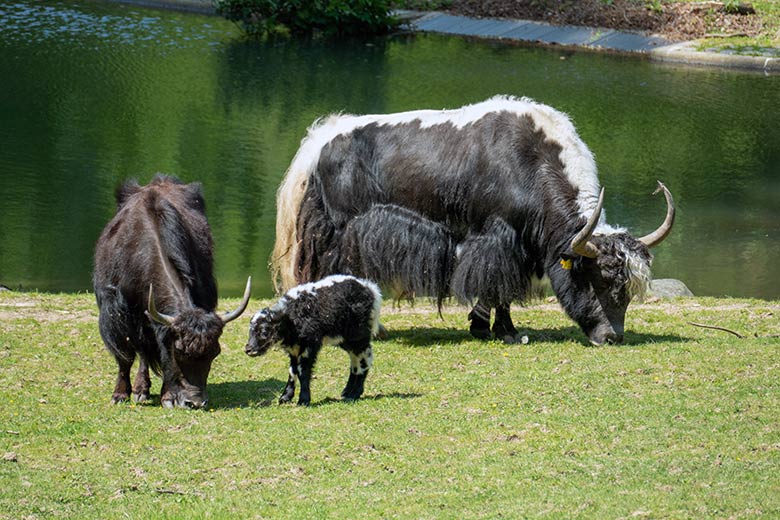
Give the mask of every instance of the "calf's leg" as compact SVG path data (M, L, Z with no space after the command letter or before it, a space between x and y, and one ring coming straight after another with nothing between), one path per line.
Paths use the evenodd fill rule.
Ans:
M308 357L303 355L299 358L298 371L298 376L300 384L300 389L299 398L297 404L300 406L309 406L311 399L310 386L310 382L313 370L313 361Z
M373 353L371 345L368 345L351 349L347 346L343 347L348 351L350 358L350 372L347 384L343 390L341 395L344 400L356 400L360 398L364 391L364 384L368 373L373 363Z
M298 373L298 360L296 356L290 355L290 363L288 380L282 394L279 399L280 404L291 402L294 396L296 383L295 381Z

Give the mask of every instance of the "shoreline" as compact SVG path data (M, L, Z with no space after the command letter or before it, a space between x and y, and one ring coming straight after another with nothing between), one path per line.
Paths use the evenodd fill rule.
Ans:
M412 31L437 33L491 40L534 44L552 48L569 48L600 52L611 52L642 57L658 62L692 66L750 70L767 73L780 73L780 57L767 55L757 56L742 55L721 51L700 51L696 49L696 41L671 42L657 35L584 26L557 26L546 23L526 20L488 18L475 18L453 15L437 11L424 12L418 11L400 10L395 13ZM211 0L104 0L109 2L146 7L216 15Z

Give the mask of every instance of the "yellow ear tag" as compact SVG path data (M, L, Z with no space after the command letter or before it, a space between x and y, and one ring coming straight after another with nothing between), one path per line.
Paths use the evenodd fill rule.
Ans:
M565 270L570 270L572 267L573 261L570 259L561 259L560 262L561 267Z

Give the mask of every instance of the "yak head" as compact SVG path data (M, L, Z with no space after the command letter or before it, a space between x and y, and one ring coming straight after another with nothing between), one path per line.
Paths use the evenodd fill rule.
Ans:
M161 399L163 406L167 408L179 407L196 409L205 407L208 400L206 385L212 363L221 351L219 339L226 324L240 316L247 307L251 290L251 276L247 283L242 301L236 309L221 315L194 306L187 308L172 316L157 311L154 300L152 285L150 288L147 315L153 321L167 328L166 335L172 336L172 341L165 342L168 349L168 362L163 363L164 381Z
M250 327L249 338L244 352L251 357L259 356L264 354L273 347L280 345L284 340L288 328L287 324L289 320L283 307L284 301L270 308L267 307L256 313L251 320Z
M556 274L550 277L564 309L580 326L592 344L619 343L623 341L625 313L630 302L634 297L642 298L650 280L651 248L657 245L667 237L671 230L676 215L671 193L660 181L658 191L663 191L667 204L667 215L662 225L655 231L638 239L622 232L604 235L594 234L603 205L603 188L600 195L597 206L584 228L571 239L570 252L560 259L560 266L552 271Z

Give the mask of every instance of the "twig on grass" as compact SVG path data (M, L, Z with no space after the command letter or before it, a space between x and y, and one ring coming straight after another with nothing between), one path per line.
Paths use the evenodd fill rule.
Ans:
M693 322L687 322L691 325L698 327L716 330L727 332L734 335L740 339L744 339L746 337L741 334L730 329L723 327L704 324L697 323Z

